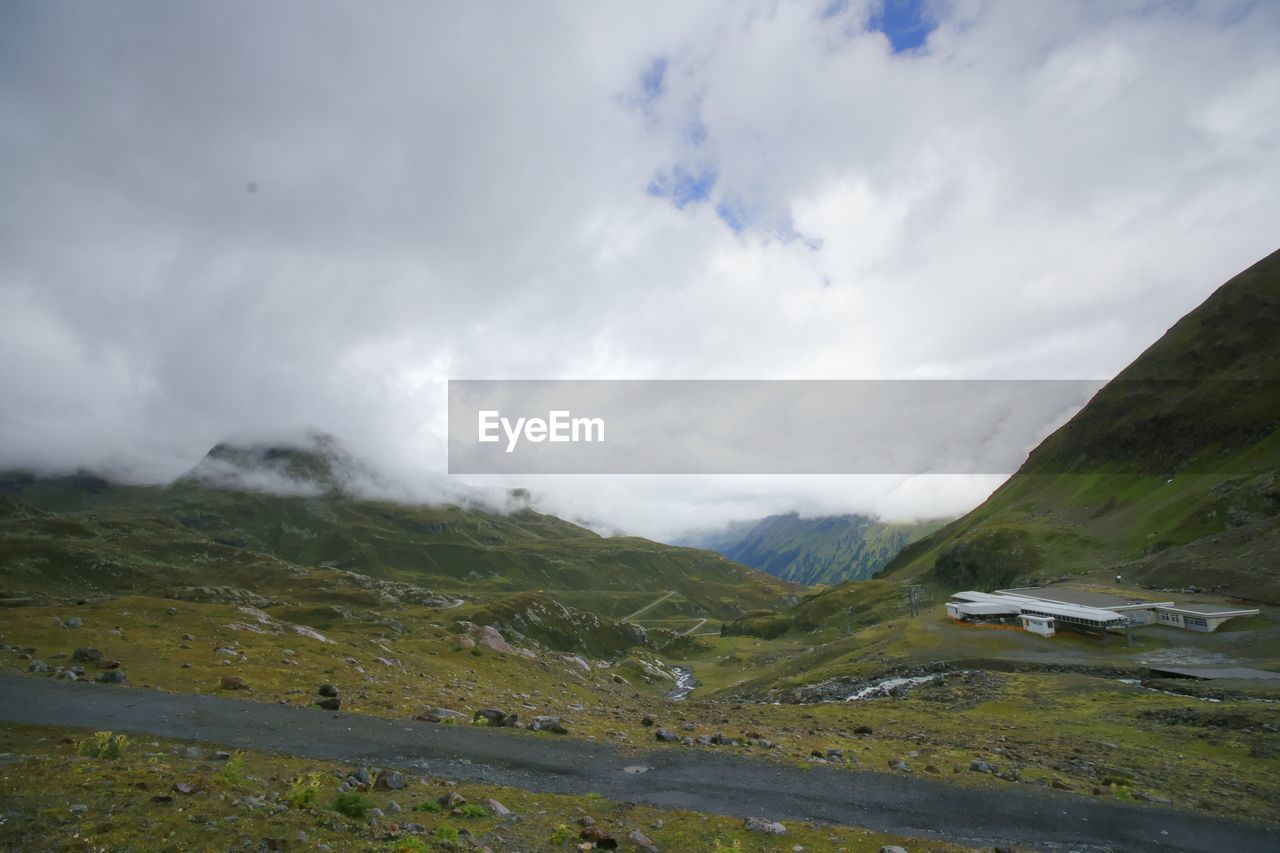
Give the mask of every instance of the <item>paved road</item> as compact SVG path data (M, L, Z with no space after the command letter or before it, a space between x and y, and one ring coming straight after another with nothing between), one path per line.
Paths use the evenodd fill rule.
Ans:
M1081 850L1276 851L1275 827L1241 823L1155 806L1099 800L1020 786L992 790L967 788L903 774L843 771L821 766L805 772L701 748L629 751L587 741L510 730L432 725L219 697L173 694L150 690L57 682L42 678L0 674L0 721L136 732L318 758L357 762L564 794L598 793L611 799L730 815L833 822L905 834L937 837L972 846L1010 845ZM623 767L646 765L649 771L632 775Z

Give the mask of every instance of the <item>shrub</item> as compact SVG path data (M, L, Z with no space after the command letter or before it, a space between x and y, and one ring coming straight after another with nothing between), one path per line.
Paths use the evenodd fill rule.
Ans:
M460 810L463 816L467 818L481 818L489 816L488 810L483 806L476 804L468 803L460 806Z
M428 800L417 804L413 807L413 811L421 812L438 813L443 809L437 802Z
M249 780L244 769L244 754L242 750L235 750L216 774L216 779L229 786L238 788L247 786Z
M369 797L358 792L349 791L338 794L330 805L331 809L349 818L356 820L366 820L372 807L372 803Z
M101 759L116 760L122 757L129 743L128 738L122 734L116 734L110 731L95 732L91 737L80 740L78 747L78 754Z
M305 776L299 776L291 780L290 786L285 795L285 801L291 807L297 809L312 809L316 804L321 783L319 774L310 773Z
M434 838L439 842L443 844L452 845L459 843L460 839L460 834L457 829L447 824L441 824L435 829Z

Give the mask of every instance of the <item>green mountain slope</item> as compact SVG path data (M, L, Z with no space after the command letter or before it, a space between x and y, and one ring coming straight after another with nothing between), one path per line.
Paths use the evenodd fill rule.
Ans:
M827 584L871 578L910 542L940 527L942 522L914 524L891 524L857 514L811 518L802 518L792 513L767 517L757 522L733 525L722 531L695 540L698 545L714 550L735 561L786 580L808 585Z
M84 476L50 479L20 473L0 476L0 583L8 594L85 590L105 592L168 590L181 585L245 587L268 596L286 597L290 577L305 572L353 573L385 583L403 583L466 596L520 591L573 591L576 606L590 610L591 597L635 593L633 610L671 590L697 614L734 617L753 607L775 605L799 589L711 552L667 545L633 537L604 538L583 527L525 508L506 513L474 506L424 506L365 499L345 491L346 462L321 448L230 448L222 444L191 473L166 486L126 486ZM265 476L289 475L295 494L274 494L228 486L227 458L237 467ZM206 476L211 461L220 465L215 481Z
M1186 316L1094 397L1082 411L1033 451L1022 468L977 509L903 549L880 575L889 579L919 578L949 588L992 588L1046 576L1093 571L1117 572L1144 585L1163 588L1195 585L1262 602L1280 602L1280 254L1276 252L1230 280Z

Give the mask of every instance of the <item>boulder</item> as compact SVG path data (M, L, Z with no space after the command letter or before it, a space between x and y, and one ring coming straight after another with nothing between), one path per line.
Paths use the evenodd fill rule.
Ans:
M248 689L248 687L241 677L237 676L221 676L221 689L226 690L239 690Z
M639 848L646 851L657 851L657 848L653 841L647 837L644 833L637 829L631 831L628 835L628 839Z
M513 813L503 804L499 801L492 798L488 798L481 803L491 813L499 818L508 819L514 817Z
M655 740L662 742L679 742L679 736L675 733L665 728L659 728L655 733Z
M398 771L388 770L378 776L374 788L382 790L401 790L405 788L406 782L404 775Z
M786 834L787 830L785 826L779 822L773 821L769 821L759 818L750 817L745 820L743 827L746 831L778 836Z
M94 663L102 659L103 654L99 649L92 647L80 647L73 650L72 659L76 661Z
M437 798L437 803L444 808L449 809L465 804L467 801L461 794L455 791L451 791Z
M341 707L341 697L336 697L322 698L314 704L321 709L329 711L339 711Z
M567 734L568 731L561 722L560 718L552 716L535 716L530 724L530 728L535 731L550 731L557 734Z
M473 722L484 720L489 726L496 727L502 727L508 715L501 710L492 708L484 708L476 711L473 717Z
M339 690L334 684L322 684L317 691L319 696L331 698L339 696Z
M126 680L125 671L118 669L105 671L97 676L96 681L105 684L123 684Z
M415 717L415 719L435 723L441 723L447 720L452 720L465 719L465 714L454 710L440 707L426 709L422 714Z

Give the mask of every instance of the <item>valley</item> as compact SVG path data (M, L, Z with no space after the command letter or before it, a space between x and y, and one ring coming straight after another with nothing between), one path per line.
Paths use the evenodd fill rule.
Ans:
M0 738L0 842L12 849L190 847L289 849L951 850L961 848L1131 850L1265 850L1280 797L1280 680L1247 676L1280 672L1280 566L1272 542L1278 521L1274 319L1280 308L1280 254L1226 283L1034 452L1023 469L973 512L950 523L897 528L860 517L767 519L741 540L781 578L707 550L596 532L537 510L524 491L424 504L401 498L335 438L314 433L291 444L218 444L185 475L165 484L123 484L90 472L0 474ZM1005 621L954 622L943 606L952 593L1028 586L1257 612L1205 633L1158 624L1039 637ZM1188 666L1237 671L1211 680L1176 677Z

